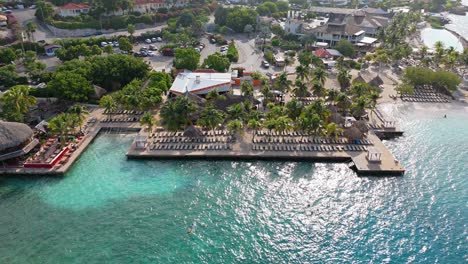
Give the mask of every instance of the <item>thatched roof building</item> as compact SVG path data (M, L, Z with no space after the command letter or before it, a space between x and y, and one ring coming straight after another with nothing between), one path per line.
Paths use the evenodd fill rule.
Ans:
M380 76L379 75L367 74L363 74L359 73L357 77L352 81L355 82L363 82L369 84L373 86L378 87L384 83Z
M15 148L20 147L31 139L33 135L33 130L26 125L21 123L11 122L6 122L0 121L0 153L6 150Z

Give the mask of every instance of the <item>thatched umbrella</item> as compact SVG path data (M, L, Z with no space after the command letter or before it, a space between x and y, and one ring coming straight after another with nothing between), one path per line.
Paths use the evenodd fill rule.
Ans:
M359 120L355 122L354 125L357 128L363 133L367 133L369 129L368 130L367 122L364 120Z
M201 134L200 130L194 126L192 125L188 127L187 127L184 132L183 135L186 137L199 137Z
M329 121L332 122L336 123L337 124L344 125L345 121L345 118L340 114L336 112L334 112L334 114L333 112L329 118Z
M22 145L26 142L33 136L33 130L26 125L21 123L11 122L6 122L0 121L0 152L7 149L18 147Z
M344 136L349 140L347 141L351 142L357 139L362 139L363 137L363 135L361 131L357 128L353 126L354 127L346 128L344 131Z

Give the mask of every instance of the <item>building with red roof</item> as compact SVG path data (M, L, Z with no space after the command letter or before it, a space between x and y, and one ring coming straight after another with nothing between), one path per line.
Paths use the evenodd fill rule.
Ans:
M77 16L81 15L82 14L86 14L89 12L90 8L90 6L86 4L79 4L73 3L69 3L59 7L59 12L60 16L64 17Z
M133 11L143 13L149 13L156 12L161 8L165 8L169 9L173 7L182 7L187 5L190 1L188 0L176 0L172 2L173 3L163 0L135 0L133 8Z

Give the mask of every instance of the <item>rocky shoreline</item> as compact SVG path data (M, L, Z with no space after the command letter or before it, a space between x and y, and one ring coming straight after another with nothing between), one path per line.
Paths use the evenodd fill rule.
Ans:
M453 30L449 29L445 27L445 29L455 35L460 41L461 42L464 49L468 48L468 41L462 36L458 33Z

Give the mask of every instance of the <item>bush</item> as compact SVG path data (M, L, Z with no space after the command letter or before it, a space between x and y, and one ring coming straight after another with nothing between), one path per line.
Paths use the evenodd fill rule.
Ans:
M298 50L302 49L302 45L300 43L289 41L285 41L287 42L283 42L280 44L280 48L284 50Z
M272 46L277 47L280 45L280 39L275 37L275 38L272 39L271 44Z
M234 43L231 43L228 48L227 53L227 58L228 58L230 62L237 62L239 58L239 55Z

